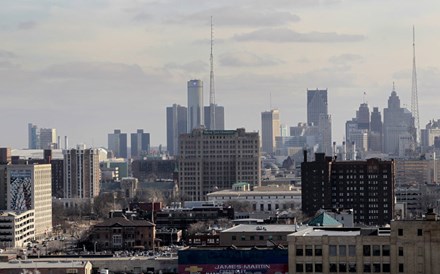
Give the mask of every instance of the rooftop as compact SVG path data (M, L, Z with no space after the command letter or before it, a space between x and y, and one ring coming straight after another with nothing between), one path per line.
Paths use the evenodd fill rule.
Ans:
M290 233L295 232L296 229L294 224L289 225L271 224L260 225L246 224L241 224L222 231L221 233L232 232L285 232Z

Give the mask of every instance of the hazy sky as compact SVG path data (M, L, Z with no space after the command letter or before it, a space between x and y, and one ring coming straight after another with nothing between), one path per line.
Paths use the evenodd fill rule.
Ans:
M186 105L186 82L190 79L203 79L205 88L204 99L208 105L209 95L209 58L210 16L214 17L215 46L214 50L216 99L218 104L225 107L226 128L244 127L249 131L261 130L261 112L270 109L270 92L273 107L279 108L282 123L290 126L306 120L306 88L328 88L330 113L333 119L333 139L342 142L345 122L353 117L366 92L366 100L371 107L385 108L394 81L402 103L411 109L412 25L416 26L416 44L420 121L422 127L431 119L440 118L439 98L440 74L440 1L366 0L282 0L278 1L256 0L224 0L220 1L192 0L147 1L133 0L38 0L2 0L0 12L0 129L0 146L27 147L27 123L31 122L39 126L56 128L60 136L69 135L70 145L81 143L97 146L107 146L107 134L117 128L130 134L140 127L151 133L152 145L166 144L166 107L175 103Z

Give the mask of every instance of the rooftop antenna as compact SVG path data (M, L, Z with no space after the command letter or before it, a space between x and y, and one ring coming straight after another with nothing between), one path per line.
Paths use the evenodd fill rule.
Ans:
M414 119L416 132L415 135L415 141L417 145L419 142L419 138L420 124L419 117L418 96L417 79L416 66L415 45L415 28L413 25L413 63L412 78L412 82L411 103L411 111Z
M210 51L210 129L215 131L216 127L215 111L216 107L215 98L214 77L213 53L213 18L211 15L211 41L210 46L211 44Z

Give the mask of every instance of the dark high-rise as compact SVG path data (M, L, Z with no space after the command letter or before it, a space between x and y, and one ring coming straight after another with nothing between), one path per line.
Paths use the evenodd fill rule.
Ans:
M131 158L134 159L138 159L145 155L147 155L149 151L150 147L150 134L148 133L144 133L143 129L138 129L136 133L131 133Z
M178 155L178 139L179 135L187 132L187 108L180 105L174 104L170 107L167 107L166 111L167 121L167 150L170 155Z
M125 133L121 133L121 130L117 129L115 129L113 133L108 134L108 149L112 151L114 154L116 158L127 158L127 134Z
M370 113L368 105L369 104L363 103L360 106L358 111L357 112L357 117L358 129L364 129L369 130L370 128Z
M219 106L215 104L216 105L212 105L215 107L215 124L213 128L211 125L211 106L205 106L204 109L204 116L205 122L204 124L207 130L224 130L225 128L224 115L224 108L223 106Z
M317 90L309 90L308 88L307 93L307 122L309 125L312 124L316 126L320 125L319 124L320 116L323 115L328 115L328 106L327 93L327 89L323 90L315 89Z
M382 225L389 224L393 217L394 205L395 165L394 160L388 161L383 161L379 159L369 159L365 161L338 161L334 158L328 157L321 153L315 154L315 161L307 162L307 155L305 152L304 161L301 166L302 178L302 209L305 214L312 215L321 209L338 208L353 209L354 219L355 223L371 225Z

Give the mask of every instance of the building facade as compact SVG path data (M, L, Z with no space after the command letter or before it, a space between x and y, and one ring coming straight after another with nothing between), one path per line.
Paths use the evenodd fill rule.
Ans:
M49 164L33 165L7 165L7 191L8 195L7 200L7 206L8 210L19 212L34 210L35 230L35 237L43 237L47 233L52 231L52 196L51 165Z
M127 135L126 133L122 133L120 129L115 129L113 133L108 134L108 149L112 151L114 154L116 158L127 158Z
M131 158L134 159L138 159L148 154L150 147L150 134L148 133L144 133L143 129L138 129L136 133L131 133Z
M170 155L178 155L178 139L179 135L187 132L187 117L188 113L186 107L174 104L170 107L167 107L166 111L167 121L167 150Z
M280 137L280 123L279 110L275 109L274 110L266 111L261 113L262 129L261 133L262 135L262 148L263 152L270 153L274 153L276 146L276 137Z
M223 130L225 129L224 108L223 106L219 106L216 104L212 106L215 107L215 124L212 128L211 123L211 106L205 106L204 109L204 124L206 128L206 129L213 130Z
M35 238L35 210L28 210L23 212L7 211L0 212L0 248L13 247L24 247L25 242L29 242Z
M305 159L301 166L302 180L302 211L308 215L314 215L319 209L338 208L353 209L354 222L369 225L382 225L389 224L393 217L394 209L395 165L394 160L388 161L384 161L377 159L369 159L365 161L337 161L332 157L325 157L325 155L319 153L315 154L315 161L311 162L307 162L307 153L305 153Z
M39 138L40 144L39 148L42 149L54 149L58 148L57 137L56 129L52 128L41 128L39 131Z
M179 190L183 197L190 200L206 200L206 194L216 190L230 189L234 183L241 182L247 182L254 186L259 185L261 176L260 149L259 133L248 133L242 128L235 130L225 130L213 131L201 129L195 129L189 134L184 134L180 136L179 141L180 153L178 159L178 165L179 169L178 173Z
M77 149L65 150L64 153L64 198L71 198L90 199L99 195L99 189L100 175L98 151L95 149L89 149L78 147Z
M203 93L203 82L200 80L191 80L187 82L188 96L188 104L187 129L187 133L190 133L193 129L202 127L204 123L204 116Z

